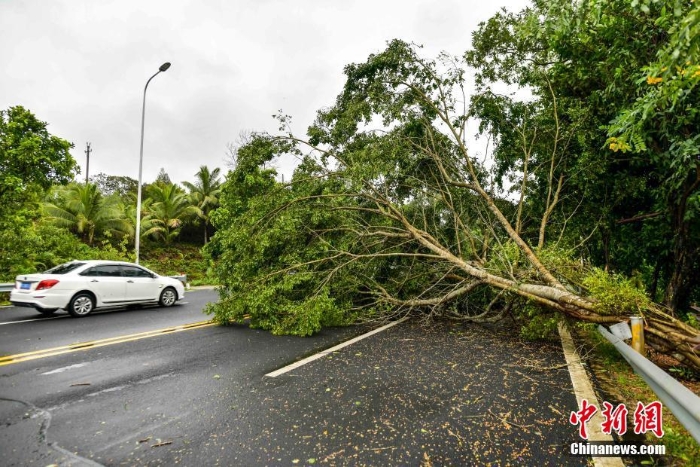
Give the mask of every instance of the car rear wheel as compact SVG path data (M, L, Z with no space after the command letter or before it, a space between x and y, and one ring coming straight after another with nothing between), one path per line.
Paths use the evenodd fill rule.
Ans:
M177 292L173 288L169 287L162 291L160 296L159 301L160 306L165 307L169 307L173 305L177 299Z
M83 317L88 315L94 310L95 304L94 298L90 294L86 293L79 293L74 296L69 305L67 310L70 315L74 317Z
M50 316L54 314L58 309L56 308L41 308L37 307L36 310L43 315L48 316Z

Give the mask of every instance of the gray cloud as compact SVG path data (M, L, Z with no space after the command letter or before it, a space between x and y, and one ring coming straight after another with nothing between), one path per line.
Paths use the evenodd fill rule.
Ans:
M467 49L473 29L503 6L516 10L526 5L524 0L483 3L420 0L290 1L274 0L201 1L171 0L145 1L65 0L5 0L0 2L0 61L4 69L0 76L0 109L22 104L50 125L49 131L74 143L73 156L85 167L85 142L93 143L89 172L138 177L138 168L142 91L147 80L165 60L172 62L172 68L152 81L148 88L144 153L144 181L152 181L162 166L174 181L191 180L200 165L223 167L227 144L236 141L241 131L277 129L271 115L280 109L293 116L294 130L302 133L312 121L318 109L332 104L343 83L343 67L382 50L389 39L398 38L424 45L427 57L443 51L459 55ZM289 175L292 165L280 162L280 169Z

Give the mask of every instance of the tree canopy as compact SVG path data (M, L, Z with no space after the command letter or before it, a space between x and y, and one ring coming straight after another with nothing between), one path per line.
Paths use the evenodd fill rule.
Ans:
M76 233L89 245L93 245L97 236L108 234L121 238L131 233L130 226L119 203L119 197L115 195L104 197L97 185L90 183L85 184L73 183L65 187L54 190L43 205L44 220L57 226L66 228Z
M201 219L204 226L204 243L208 243L208 229L210 222L210 212L219 206L219 201L221 182L219 177L221 169L217 168L211 170L206 166L201 166L199 171L195 174L197 180L193 183L184 180L183 184L189 191L189 195L193 203L197 208L197 216Z
M120 176L108 175L104 173L100 173L90 178L91 180L99 189L103 195L107 196L115 194L122 198L126 199L131 198L135 199L137 195L138 181L128 176Z
M53 183L60 184L68 183L75 175L77 164L68 151L74 146L67 141L49 133L45 122L39 120L32 113L21 106L16 106L0 112L0 209L7 209L11 203L24 202L23 198L31 189L47 190Z

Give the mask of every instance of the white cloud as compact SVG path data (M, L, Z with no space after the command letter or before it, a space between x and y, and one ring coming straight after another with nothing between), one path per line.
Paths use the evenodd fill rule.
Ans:
M443 51L460 55L467 49L473 29L503 6L515 11L525 6L524 0L487 2L404 0L289 1L275 0L195 1L5 0L0 1L0 62L0 109L21 104L50 125L49 131L76 144L72 154L84 169L86 141L92 142L90 172L137 177L143 86L163 62L170 61L173 67L150 83L147 95L143 180L152 181L162 166L174 181L192 180L200 165L224 167L226 148L244 130L276 130L277 124L270 116L279 109L292 116L296 132L304 132L320 107L331 105L343 86L343 67L382 50L389 39L398 38L424 45L425 56L434 56Z

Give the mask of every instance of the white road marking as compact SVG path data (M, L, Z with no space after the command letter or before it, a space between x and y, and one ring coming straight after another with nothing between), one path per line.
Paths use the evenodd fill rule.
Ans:
M62 316L45 317L41 317L33 319L29 319L17 321L5 322L0 323L0 326L4 325L26 323L36 321L44 321L48 320L61 319L68 318L71 316L65 315L60 315Z
M43 375L48 375L60 373L65 371L82 367L86 366L90 363L86 362L84 363L76 364L60 368L40 374Z
M44 321L48 320L57 319L71 318L71 315L60 315L58 316L54 316L40 317L32 319L27 319L16 321L4 322L0 322L0 326L4 325L25 323L37 321ZM116 309L121 309L125 306L121 305L116 305L118 306L106 307L95 310L96 311L91 314L95 315L107 311L112 311ZM178 301L175 305L187 305L191 302L182 301ZM146 305L146 307L151 308L156 308L150 304Z
M95 397L102 394L120 391L130 386L126 385L123 385L121 386L117 386L109 388L96 392L88 394L87 395L86 397Z
M357 342L406 321L409 317L405 317L399 320L398 320L349 340L330 348L306 358L291 364L267 374L264 376L271 377L276 377L300 367Z
M583 367L572 338L568 330L564 324L560 322L558 328L561 340L565 358L567 363L579 409L582 399L586 399L589 403L594 405L599 408L601 407L585 369ZM588 437L590 441L602 441L613 442L613 436L603 433L601 425L604 421L600 410L598 410L589 421L586 425L588 433ZM595 467L625 467L620 457L592 457L593 462Z

